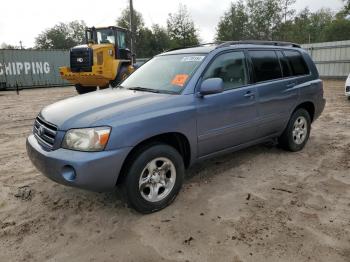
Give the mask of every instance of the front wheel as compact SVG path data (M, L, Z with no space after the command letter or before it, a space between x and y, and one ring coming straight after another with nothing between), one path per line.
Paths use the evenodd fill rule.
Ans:
M78 94L83 94L95 91L97 90L97 87L88 87L79 85L75 85L76 90Z
M302 150L307 142L310 134L311 128L311 119L309 113L305 109L301 108L293 113L291 117L285 130L279 139L279 144L285 149L294 152Z
M166 207L175 199L182 186L184 174L184 165L182 157L176 149L166 144L157 144L142 150L134 157L130 166L127 171L126 176L122 184L122 191L127 202L131 206L139 212L144 213L149 213L157 211Z
M110 81L110 85L113 87L115 87L117 86L129 76L129 72L128 67L129 66L123 65L120 69L118 73L117 74L116 78L114 80Z

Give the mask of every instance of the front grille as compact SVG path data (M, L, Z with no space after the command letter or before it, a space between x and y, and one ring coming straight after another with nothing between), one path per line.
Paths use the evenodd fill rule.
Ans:
M46 148L50 150L54 149L53 148L57 132L57 127L54 125L45 121L42 117L38 116L34 122L33 133L39 143L40 144Z
M347 93L350 92L350 86L346 86L346 91Z
M74 72L90 72L92 71L93 59L93 52L91 48L85 47L83 48L72 48L70 52L70 63L71 71Z

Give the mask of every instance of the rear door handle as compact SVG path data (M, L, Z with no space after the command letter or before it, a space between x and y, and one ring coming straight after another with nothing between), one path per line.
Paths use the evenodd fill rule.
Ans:
M255 97L255 95L252 91L247 91L245 95L243 96L247 98L251 98Z
M295 84L297 83L293 82L286 85L287 88L291 88L297 85Z

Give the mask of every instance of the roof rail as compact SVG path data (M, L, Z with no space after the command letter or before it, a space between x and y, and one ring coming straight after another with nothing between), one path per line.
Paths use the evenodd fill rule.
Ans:
M168 52L177 50L181 49L185 49L190 48L199 47L209 45L219 45L225 42L219 41L217 42L203 43L201 44L189 46L179 47L169 49L163 52Z
M290 42L277 41L273 41L255 40L242 40L238 41L227 41L222 43L216 47L216 49L226 47L233 45L247 44L256 45L263 45L278 46L293 47L297 48L301 48L302 47L298 44Z

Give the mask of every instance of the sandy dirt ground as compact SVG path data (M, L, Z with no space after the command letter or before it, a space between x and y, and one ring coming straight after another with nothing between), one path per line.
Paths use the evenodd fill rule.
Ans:
M188 171L188 175L182 190L174 203L166 209L152 215L141 215L123 205L116 193L95 193L67 187L54 183L37 172L26 155L25 140L31 130L34 118L42 107L63 98L75 95L73 88L61 88L26 90L17 95L13 92L0 92L0 261L218 261L293 261L297 262L308 261L327 262L350 261L350 102L343 95L343 82L329 81L325 83L326 108L322 116L314 123L310 139L305 149L297 153L290 153L265 145L257 146L198 164Z

